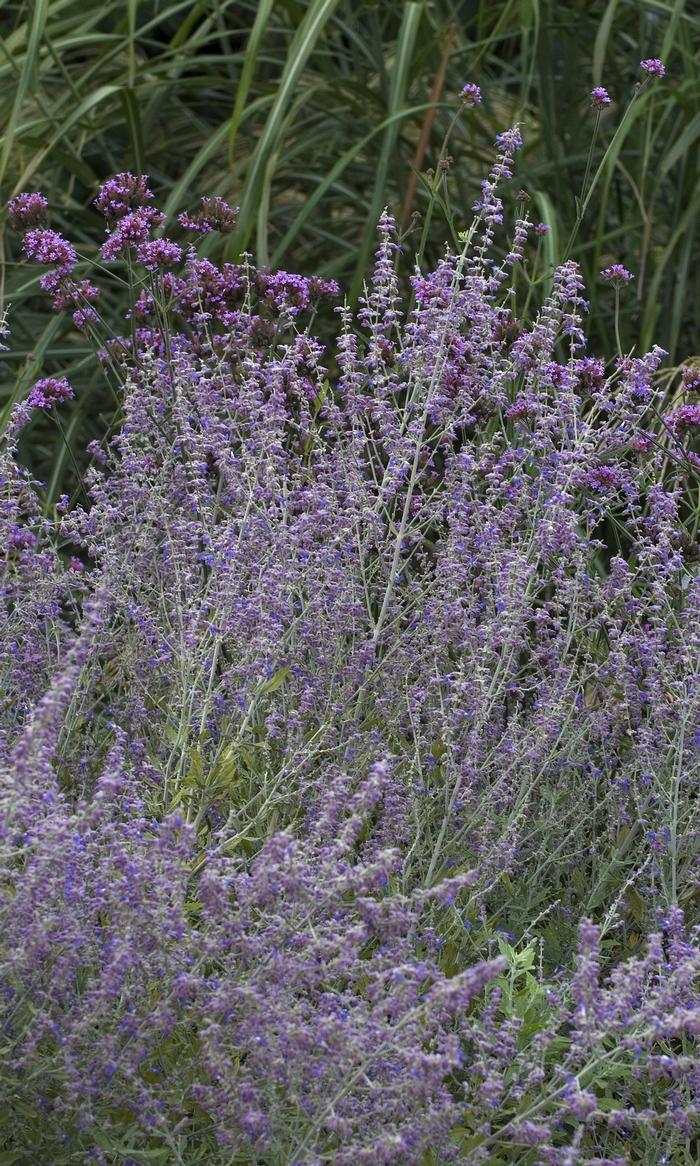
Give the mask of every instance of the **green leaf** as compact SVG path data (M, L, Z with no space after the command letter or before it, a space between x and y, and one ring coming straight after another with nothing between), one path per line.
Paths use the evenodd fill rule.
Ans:
M541 238L546 270L549 272L542 285L542 294L545 298L550 294L552 286L552 277L554 270L560 262L561 252L559 229L559 217L552 201L547 192L540 189L533 191L533 199L543 222L550 227L550 231Z
M128 37L128 55L129 87L132 91L135 84L136 74L136 20L139 0L128 0L127 13Z
M597 1107L604 1112L612 1112L625 1109L626 1107L624 1103L613 1098L607 1097L598 1097L597 1102Z
M361 291L376 233L376 225L385 203L387 178L392 160L395 156L399 122L397 116L405 105L408 87L412 78L414 48L424 7L423 3L409 3L404 6L402 21L398 39L389 95L388 122L380 155L376 168L373 192L367 208L364 233L358 250L355 271L349 294L350 302L354 302Z
M594 44L593 61L593 85L598 88L601 84L604 73L604 65L613 21L619 0L609 0L599 25Z
M462 1127L455 1127L452 1132L453 1138L459 1142L460 1148L463 1152L468 1152L477 1148L483 1144L486 1140L486 1135L474 1135L467 1131Z
M142 127L139 106L135 91L130 85L123 88L120 94L126 122L130 136L135 170L140 175L144 173L145 165L145 154Z
M121 93L122 87L112 84L107 84L100 87L83 100L78 107L73 109L52 137L44 149L34 154L23 171L15 189L20 191L39 168L41 164L54 148L73 126L80 122L83 117L109 98Z
M270 263L274 266L282 262L284 256L298 236L304 225L312 219L318 205L332 188L338 179L363 152L370 143L394 123L410 119L415 115L423 113L430 108L429 102L402 109L384 119L374 128L345 151L318 184L301 209L272 255Z
M324 27L338 6L339 0L311 0L304 17L292 40L287 57L287 62L266 123L247 170L244 192L241 202L238 226L233 238L233 245L240 253L247 246L255 223L260 194L268 163L279 142L287 110L297 89L305 65Z
M49 11L49 0L33 0L31 22L26 52L15 92L15 97L10 115L4 131L2 149L0 156L0 183L4 179L14 140L14 136L24 103L34 82L42 39Z
M278 691L291 677L291 671L288 666L284 666L277 671L268 681L263 682L258 691L262 694L270 694Z
M262 38L274 5L274 0L258 0L255 20L244 54L243 67L236 92L236 96L228 130L228 157L229 167L233 167L235 142L244 108L246 104L259 54Z

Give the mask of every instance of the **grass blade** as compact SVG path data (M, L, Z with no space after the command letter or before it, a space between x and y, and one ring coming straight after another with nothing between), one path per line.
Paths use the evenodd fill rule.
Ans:
M31 22L23 65L20 74L10 115L3 137L2 153L0 155L0 183L4 180L14 141L14 137L23 106L34 82L41 44L49 10L48 0L33 0Z
M403 109L410 80L415 43L424 7L422 3L410 3L405 6L398 40L389 96L389 117L384 136L384 140L377 166L373 192L369 202L364 231L358 250L356 266L349 294L350 303L355 302L361 290L373 244L377 223L385 202L387 177L391 160L395 152L399 126L399 120L395 115Z
M243 112L247 102L263 35L267 26L274 4L274 0L260 0L257 10L254 25L245 51L244 60L230 122L228 141L228 157L229 167L233 166L235 143Z
M292 41L287 62L259 143L253 153L246 175L244 195L241 203L238 227L233 237L232 245L239 253L246 248L255 225L261 189L269 159L279 143L285 116L307 61L322 31L338 6L340 0L313 0L310 5Z

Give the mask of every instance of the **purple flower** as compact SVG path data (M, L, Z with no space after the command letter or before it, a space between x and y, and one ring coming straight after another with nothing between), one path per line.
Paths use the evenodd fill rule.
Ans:
M680 407L667 416L668 423L675 433L680 434L700 426L700 405L687 404Z
M201 202L201 209L194 213L184 212L178 216L178 221L183 228L201 234L205 234L217 231L223 233L229 233L234 229L238 216L238 210L232 207L220 197L202 197Z
M40 277L38 282L42 290L54 295L58 295L60 290L66 281L67 272L62 272L60 269L51 271Z
M182 260L182 249L169 239L157 239L142 243L137 250L137 260L150 271L154 271L159 268L165 268L177 265Z
M49 377L38 380L31 389L28 398L28 403L35 408L50 408L56 404L73 399L74 393L72 388L66 378L57 378Z
M55 291L53 306L56 310L63 310L75 306L83 306L87 303L94 302L99 296L99 289L88 280L75 281L66 279L62 279L59 284L52 287L48 284L48 277L42 277L42 287L46 290Z
M665 66L659 58L649 58L641 61L640 66L641 69L651 76L663 77L666 72Z
M590 93L592 108L602 108L611 104L611 100L606 89L603 87L595 87Z
M634 277L622 264L616 263L600 271L600 274L603 279L609 282L623 283L632 281Z
M523 147L523 140L518 126L515 126L497 135L495 140L497 146L504 154L511 155Z
M686 366L682 371L682 386L685 391L700 392L700 366Z
M164 215L153 208L143 206L133 211L124 213L119 219L115 228L101 248L101 257L107 260L112 260L120 257L130 249L146 241L152 230L163 222Z
M522 147L523 143L519 128L516 126L496 136L496 145L499 152L488 178L481 181L482 197L474 203L472 208L486 224L487 238L491 239L493 226L503 222L503 204L496 192L499 182L513 177L513 155Z
M62 236L52 229L35 228L28 231L24 240L24 249L28 258L42 264L54 264L58 272L65 275L71 272L77 261L77 255L71 244Z
M308 282L308 286L309 294L312 300L323 298L328 298L332 299L338 297L341 291L340 286L335 280L329 280L314 276L310 276Z
M700 932L670 903L692 903L693 864L674 861L666 784L677 773L677 837L693 839L696 823L700 578L682 478L693 451L670 463L652 404L663 351L600 360L584 355L585 286L577 263L561 263L536 305L510 294L508 265L521 258L530 228L519 196L510 251L492 238L520 136L503 134L466 247L415 273L410 304L396 273L400 233L388 210L379 219L376 258L355 313L345 302L332 354L299 316L338 288L330 280L187 256L183 268L158 274L163 296L136 286L127 335L103 340L121 405L112 431L87 445L83 497L62 495L53 507L16 459L16 437L32 415L28 399L13 408L0 450L2 577L0 600L0 937L3 1088L31 1120L15 1123L19 1156L63 1161L88 1153L96 1129L137 1150L178 1129L200 1141L208 1161L336 1162L337 1166L407 1166L459 1160L456 1125L487 1139L471 1156L513 1151L545 1163L607 1164L644 1159L646 1130L665 1151L694 1117L698 1065L688 1053L699 1030ZM181 258L170 240L151 238L160 218L135 176L121 177L105 202L113 252L159 266ZM97 289L71 275L72 257L40 231L29 247L50 258L41 282L59 309L88 315ZM665 923L629 959L605 922L611 909ZM599 876L625 833L636 843L624 896ZM539 962L540 906L535 925L520 890L536 883L559 940ZM45 377L29 394L40 409L71 399L68 381ZM626 532L605 571L601 524L618 516ZM664 414L675 433L699 432L700 405ZM537 1023L512 1004L516 977L532 981ZM595 917L581 923L577 954L570 936L586 903ZM218 207L202 204L198 227L211 226ZM503 959L491 960L495 924Z
M40 193L36 191L31 193L21 193L10 200L7 205L9 220L12 227L17 230L22 231L45 225L48 219L48 200Z
M293 318L309 307L313 301L322 298L332 298L339 294L339 285L334 281L329 281L282 271L276 272L260 272L256 281L262 303L268 304L280 311L287 311Z
M43 289L53 293L52 306L55 311L68 310L73 310L73 322L80 330L85 330L90 323L97 323L98 316L91 304L99 297L99 289L88 280L77 281L59 273L50 273L39 280Z
M148 186L148 178L144 176L137 176L129 172L122 172L107 180L101 187L98 194L94 201L96 208L109 220L114 222L122 218L130 212L146 205L154 197Z
M34 532L26 528L13 524L10 528L8 533L7 542L9 546L16 550L21 550L30 549L36 546L37 540Z
M99 318L94 309L88 306L74 310L72 314L73 323L80 331L85 331L90 324L96 324Z
M482 100L480 87L474 83L468 83L463 86L461 93L466 103L473 106L481 103Z
M600 465L589 470L585 477L585 482L589 487L598 492L604 492L617 489L624 483L624 476L620 469L614 466L606 465Z

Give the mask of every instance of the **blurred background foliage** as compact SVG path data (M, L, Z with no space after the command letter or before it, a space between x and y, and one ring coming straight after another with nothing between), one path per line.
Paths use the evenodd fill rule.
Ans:
M21 0L0 3L0 174L2 203L21 190L41 189L51 201L53 226L67 234L87 260L95 258L105 225L90 205L100 181L121 168L147 172L170 220L206 193L219 193L242 209L235 235L206 241L203 253L231 260L249 250L257 263L338 279L352 301L359 295L374 246L376 220L386 204L403 225L403 271L411 271L430 199L431 174L442 154L451 158L434 203L424 263L434 262L453 232L464 229L491 159L495 134L519 121L525 141L510 194L509 221L519 187L528 190L532 216L551 225L542 257L548 271L563 258L573 228L595 122L588 94L594 85L606 85L614 102L602 115L592 159L594 169L606 158L571 253L583 266L590 302L591 351L613 355L613 295L597 274L609 262L624 262L637 276L622 298L622 344L640 352L656 342L668 350L670 367L697 353L700 312L700 6L692 0L431 0L416 2L360 0L119 0L91 5L83 0ZM65 317L54 317L36 282L40 271L25 264L2 209L0 224L3 303L11 303L12 352L4 354L0 409L24 395L36 376L61 369L80 390L59 435L48 418L38 418L28 432L23 455L47 486L49 506L70 485L75 457L113 421L114 404L85 340ZM668 76L646 87L616 134L640 77L638 61L651 55L663 58ZM482 86L483 105L458 115L460 87L469 80ZM124 298L107 289L103 308L115 332L123 329Z

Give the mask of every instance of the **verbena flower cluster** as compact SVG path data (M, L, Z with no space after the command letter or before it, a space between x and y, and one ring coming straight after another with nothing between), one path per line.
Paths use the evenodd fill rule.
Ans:
M603 86L597 86L591 92L590 96L592 107L600 109L608 106L611 104L611 100L607 91Z
M650 76L655 76L661 78L665 76L666 70L664 65L660 59L656 58L648 58L641 61L640 64L641 69Z
M634 277L621 263L616 263L606 268L601 270L600 274L603 279L609 282L621 284L632 281Z
M463 86L461 93L463 99L468 105L473 106L481 103L482 99L481 90L479 86L473 82L469 82Z
M102 260L128 266L136 292L122 337L101 337L100 360L122 402L116 433L91 447L83 492L43 514L40 489L16 463L16 443L34 408L68 409L73 392L64 377L43 377L11 414L2 454L3 614L0 722L2 889L2 1095L13 1117L0 1148L20 1161L285 1164L619 1166L634 1161L687 1162L698 1137L700 937L697 930L700 685L700 586L696 532L682 505L683 489L697 467L698 404L677 400L669 412L655 378L664 351L601 360L585 351L585 291L576 262L563 263L535 317L521 316L510 275L539 254L523 201L510 238L503 240L503 192L522 142L517 126L503 134L461 251L414 275L408 313L397 281L394 219L383 213L374 272L354 317L332 281L200 258L187 239L166 237L147 179L124 172L104 184L95 203L108 224ZM88 334L100 336L96 286L77 278L74 247L46 225L46 200L30 193L12 201L28 260L50 268L41 283ZM178 222L196 236L232 228L236 211L214 197ZM333 309L339 322L336 351L327 353L311 329L315 312ZM687 370L680 392L697 392L697 374Z
M50 408L55 404L71 400L74 395L72 388L65 377L59 378L48 377L37 380L30 392L27 402L32 406L42 408Z

